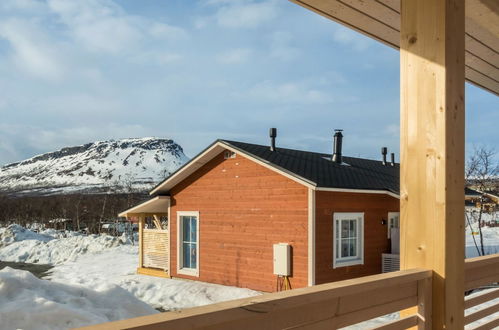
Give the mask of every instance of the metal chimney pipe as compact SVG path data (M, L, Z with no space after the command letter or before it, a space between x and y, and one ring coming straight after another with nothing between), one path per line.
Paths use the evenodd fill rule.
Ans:
M393 166L395 166L395 154L393 153L391 153L391 161L390 165Z
M386 165L387 158L386 160L387 152L387 147L383 147L382 146L381 151L383 157L382 160L382 164L385 165Z
M275 151L276 147L275 146L275 139L277 135L277 128L270 128L269 133L271 139L270 143L271 141L270 149L271 151Z
M342 162L342 137L343 139L342 130L340 129L335 129L334 139L333 150L332 161L336 163L341 164Z

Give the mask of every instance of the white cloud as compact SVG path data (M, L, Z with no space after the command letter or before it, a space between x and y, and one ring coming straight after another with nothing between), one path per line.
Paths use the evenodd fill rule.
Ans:
M270 21L277 16L277 2L274 0L270 0L258 2L254 1L221 1L210 1L208 4L220 6L215 16L218 24L223 27L234 28L256 28L262 24Z
M11 47L12 51L10 59L17 67L24 72L43 79L50 80L58 80L64 75L63 61L53 45L57 42L48 38L42 33L40 33L38 27L25 20L14 19L10 19L0 23L0 38L7 40Z
M150 21L144 18L126 14L118 5L111 1L105 0L69 1L61 0L47 0L52 11L58 15L60 19L69 29L77 40L86 46L88 50L98 52L122 53L139 48L142 42L146 39L148 35L158 39L174 40L183 39L187 36L187 32L183 29L159 22Z
M333 33L333 40L341 44L350 46L357 51L364 51L369 48L373 41L359 33L348 28L338 25Z
M289 32L277 31L272 34L270 44L270 57L280 60L287 61L293 60L297 58L301 55L301 51L297 48L291 45L293 37Z
M148 30L150 35L158 39L173 40L180 40L184 39L188 37L188 33L184 29L163 23L153 22Z
M112 95L107 95L101 96L96 93L80 92L71 93L67 92L61 95L55 95L44 98L38 102L38 106L43 109L46 114L62 114L76 116L98 116L100 117L105 116L119 115L120 111L127 109L126 105L122 103L121 99L117 98Z
M291 82L280 84L276 84L270 81L265 81L258 84L249 90L249 94L252 98L264 101L269 101L274 103L293 104L325 104L333 102L333 98L331 97L330 93L309 87L307 84L301 83Z
M37 12L39 13L45 10L45 6L42 2L35 0L2 0L0 3L0 10L5 13L6 12L14 12L18 11L27 12Z
M165 66L181 61L184 58L180 54L167 52L157 51L144 51L134 55L130 57L130 61L134 63L143 64Z
M136 124L101 123L91 126L65 126L52 129L48 129L34 125L17 125L0 124L0 166L8 163L20 161L38 154L54 151L64 147L74 146L96 141L114 139L149 136L154 133L149 128ZM29 157L22 154L29 149ZM23 146L23 153L19 149L19 145ZM15 132L25 132L21 135L15 134Z
M238 49L233 49L225 52L217 56L217 60L222 63L229 64L238 64L246 62L251 56L253 52L249 49L243 48L236 48Z

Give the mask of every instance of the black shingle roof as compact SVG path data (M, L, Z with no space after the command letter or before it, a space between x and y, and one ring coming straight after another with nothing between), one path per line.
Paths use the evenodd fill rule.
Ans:
M392 167L388 162L386 166L380 161L343 156L343 164L338 164L331 161L331 154L326 154L282 148L277 148L273 153L268 146L258 145L234 141L224 140L218 140L256 158L280 169L290 174L301 178L313 183L318 187L327 188L357 189L372 190L385 190L399 195L399 163Z

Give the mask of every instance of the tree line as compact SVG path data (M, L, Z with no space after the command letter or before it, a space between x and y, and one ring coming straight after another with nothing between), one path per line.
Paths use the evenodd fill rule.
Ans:
M101 224L107 222L114 222L118 217L119 213L147 199L149 194L134 192L135 193L81 194L83 193L42 196L14 196L6 194L0 194L0 226L4 226L11 223L16 223L25 226L36 222L41 224L50 225L50 221L56 219L69 219L70 227L74 230L80 230L85 229L90 233L101 233Z

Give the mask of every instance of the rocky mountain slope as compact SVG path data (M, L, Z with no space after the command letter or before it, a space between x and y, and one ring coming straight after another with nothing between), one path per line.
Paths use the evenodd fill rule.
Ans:
M36 156L18 163L8 164L0 168L0 192L5 192L17 194L48 194L82 192L122 192L147 190L173 172L188 160L183 151L182 147L172 140L155 138L132 138L134 139L113 140L90 143L84 145L64 148L60 150Z

